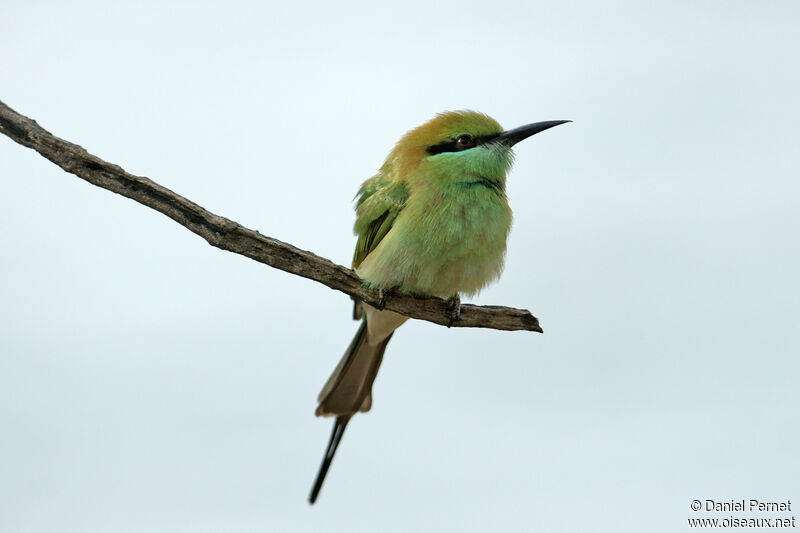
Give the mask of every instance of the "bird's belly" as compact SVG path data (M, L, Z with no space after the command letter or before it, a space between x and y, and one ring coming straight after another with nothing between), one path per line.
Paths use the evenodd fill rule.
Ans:
M458 198L437 203L435 207L425 206L415 209L410 205L400 214L392 229L370 255L362 263L356 272L370 285L377 288L393 288L416 294L449 297L458 293L469 295L475 294L500 275L503 268L507 237L511 223L511 213L504 198L474 201L469 198Z

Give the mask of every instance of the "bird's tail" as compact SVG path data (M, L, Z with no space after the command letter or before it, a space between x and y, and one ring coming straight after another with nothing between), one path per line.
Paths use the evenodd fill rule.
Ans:
M311 492L309 496L309 503L314 504L317 498L336 450L349 420L351 415L344 415L346 416L337 417L334 424L332 433L321 465Z
M366 323L364 319L359 329L342 358L318 396L319 405L316 411L316 416L336 416L332 434L309 499L310 503L314 503L317 497L339 443L349 420L356 413L370 411L372 400L371 389L381 363L386 346L391 338L391 334L376 345L369 344Z

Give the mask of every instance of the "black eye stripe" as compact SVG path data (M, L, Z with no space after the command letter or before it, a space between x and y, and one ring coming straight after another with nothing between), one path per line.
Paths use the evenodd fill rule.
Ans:
M426 151L432 155L448 152L452 152L461 151L461 150L458 146L456 141L446 141L448 142L441 143L437 145L427 147Z
M468 150L486 142L497 136L495 135L488 135L490 136L472 137L473 146L467 147L458 144L458 138L449 140L436 145L429 146L425 149L429 154L434 155L447 152L455 152Z

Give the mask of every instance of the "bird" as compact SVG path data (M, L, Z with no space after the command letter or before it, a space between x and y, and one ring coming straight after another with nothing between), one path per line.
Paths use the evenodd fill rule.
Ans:
M448 299L451 305L451 324L458 319L461 295L472 296L499 277L503 269L507 239L512 223L512 214L506 194L506 177L514 161L513 145L533 135L569 121L557 120L532 123L505 132L496 120L483 113L469 110L444 112L405 134L396 144L377 173L362 184L356 195L356 218L354 229L357 238L352 267L366 286L384 295L389 291ZM311 505L316 501L336 451L349 421L356 413L369 411L372 405L372 387L389 341L395 330L407 320L406 316L355 300L353 318L362 320L357 332L318 396L317 416L334 418L333 430L309 498Z

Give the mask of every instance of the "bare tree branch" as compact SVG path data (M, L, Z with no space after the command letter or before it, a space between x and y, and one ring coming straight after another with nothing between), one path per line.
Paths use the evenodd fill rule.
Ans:
M31 148L65 170L95 185L127 197L162 213L203 238L213 246L240 254L275 268L317 281L329 287L346 293L374 306L381 305L381 296L365 287L353 271L307 251L302 250L244 227L235 222L209 212L200 206L147 178L130 174L118 166L107 162L89 153L81 147L54 136L32 120L16 112L0 101L0 131L21 145ZM542 332L537 319L529 311L499 306L479 306L463 304L459 318L451 325L459 327L480 327L504 330L525 330ZM385 296L385 308L408 316L442 325L450 324L450 303L438 298L422 298L390 292Z

